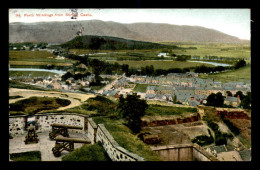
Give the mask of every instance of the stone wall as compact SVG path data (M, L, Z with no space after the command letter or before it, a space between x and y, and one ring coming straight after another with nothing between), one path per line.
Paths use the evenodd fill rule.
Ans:
M49 114L36 114L37 127L37 131L35 132L43 132L50 131L52 127L51 126L52 123L64 124L69 125L75 126L79 126L83 128L82 130L69 129L69 132L81 133L85 133L85 128L86 130L85 124L85 120L86 116L82 115L74 114L53 114L47 113Z
M88 125L87 127L88 135L89 140L90 138L91 144L94 144L96 141L97 125L96 124L92 119L93 118L88 118Z
M133 153L132 153L121 147L119 145L110 134L107 130L103 124L98 124L97 127L96 141L99 142L99 140L102 144L107 153L113 162L114 161L144 161L144 158L141 157Z
M211 154L206 151L196 144L180 144L178 145L159 146L156 147L152 146L151 149L157 153L163 160L168 161L218 161L218 159Z
M35 115L36 127L36 131L37 133L42 132L49 132L51 129L51 124L53 123L57 123L69 125L84 127L83 128L82 130L77 130L69 129L69 132L82 133L86 133L87 127L86 123L87 116L83 115L75 114L65 114L67 113L59 114L53 114L49 113L47 114L37 114ZM27 123L28 116L10 116L9 119L9 132L11 136L22 135L26 133Z
M25 127L26 129L26 124L27 116L10 116L9 119L9 133L11 136L22 135L26 132Z

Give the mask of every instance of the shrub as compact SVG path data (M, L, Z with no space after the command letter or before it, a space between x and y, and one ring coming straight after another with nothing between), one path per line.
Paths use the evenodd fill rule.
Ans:
M99 142L92 145L84 145L80 148L76 149L67 155L66 154L63 158L62 156L62 161L111 161L111 160L104 149L100 142Z
M10 159L14 161L41 161L41 152L39 151L30 151L32 152L16 153L10 154Z
M211 144L214 142L214 138L213 138L209 129L208 130L208 131L210 135L210 136L205 135L201 135L196 137L192 140L193 143L197 143L198 145L203 146Z

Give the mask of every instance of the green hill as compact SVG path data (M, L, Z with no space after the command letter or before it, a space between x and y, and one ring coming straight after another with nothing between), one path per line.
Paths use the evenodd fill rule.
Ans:
M160 49L164 48L171 49L175 49L179 47L172 45L167 45L155 43L141 41L129 40L121 38L106 36L100 36L86 35L84 36L78 36L71 40L61 45L63 48L80 49L102 50L124 50L145 49Z

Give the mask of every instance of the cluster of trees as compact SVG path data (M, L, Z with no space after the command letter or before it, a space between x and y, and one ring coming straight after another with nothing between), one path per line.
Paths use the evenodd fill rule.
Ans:
M223 97L221 92L219 92L215 94L215 93L210 94L207 98L207 101L206 105L209 106L222 107L224 103L224 97Z
M224 97L221 92L219 92L215 94L215 93L210 94L207 98L207 104L206 104L207 106L222 107L229 107L224 104ZM237 91L235 95L233 96L236 97L239 95L241 101L240 106L241 107L247 109L251 109L251 104L252 100L251 96L251 92L247 92L247 93L245 96L241 91ZM227 91L227 96L232 96L232 93L229 91Z
M191 59L191 55L176 55L176 61L183 61L190 60Z
M25 42L21 42L23 43L9 43L9 50L13 50L15 46L16 50L25 50L25 47L28 47L30 51L31 50L35 48L44 49L47 47L48 43L41 42L39 43Z
M212 56L207 56L207 55L203 57L203 60L213 60L218 61L219 60L224 61L222 60L228 61L232 61L243 60L243 58L239 57L241 58L233 57L226 57Z
M121 96L120 94L119 101L117 108L119 113L120 118L121 118L126 122L126 126L127 126L135 133L136 133L140 132L141 128L141 122L142 124L141 117L143 117L145 115L145 111L148 107L148 105L145 100L140 99L140 95L139 97L135 92L133 95L128 94L125 99L122 94Z
M241 68L242 67L246 66L246 62L243 58L242 60L239 60L239 61L235 63L234 68L237 69Z
M205 120L206 121L208 126L214 131L215 137L215 144L217 145L221 145L225 144L226 146L227 142L227 139L233 139L233 136L230 134L226 133L222 133L220 132L218 124L211 120L209 117L205 116L204 115L203 120Z
M185 73L190 71L190 69L188 68L182 68L184 69L179 68L161 69L154 69L153 65L143 67L139 70L135 68L129 68L129 64L124 64L120 65L116 62L114 63L110 63L96 59L91 59L87 56L89 55L83 56L79 56L72 54L68 54L64 57L75 60L79 61L75 64L83 63L87 66L92 67L93 72L97 78L101 73L108 74L119 73L125 73L127 77L128 76L135 75L142 75L155 76L166 75L169 73ZM69 79L68 75L72 76L68 73L69 74L65 77Z
M220 66L214 67L208 67L204 65L195 67L194 72L199 73L209 73L220 72L225 70L238 69L242 67L246 66L246 63L244 59L238 61L233 65L235 66L227 67Z
M229 70L233 68L231 67L226 67L220 66L212 67L208 67L204 65L200 65L202 66L196 66L194 70L194 72L199 73L209 73L220 72L225 70Z

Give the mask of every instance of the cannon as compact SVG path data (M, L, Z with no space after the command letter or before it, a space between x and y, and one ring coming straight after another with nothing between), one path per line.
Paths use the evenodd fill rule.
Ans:
M64 137L60 135L59 135L54 139L56 140L55 145L52 149L52 151L55 157L57 157L61 156L61 152L64 150L69 151L67 152L72 152L74 149L74 143L82 143L89 144L92 142L88 139L76 138L72 138Z
M52 140L54 140L55 137L59 135L61 135L65 137L69 137L68 130L69 129L78 129L80 130L84 128L78 126L74 126L62 124L58 124L54 123L55 124L51 124L52 128L52 130L49 134L49 138Z
M38 143L39 139L38 140L38 136L35 131L35 126L31 124L30 125L28 128L28 131L26 136L25 137L25 141L24 139L25 144L34 143Z

